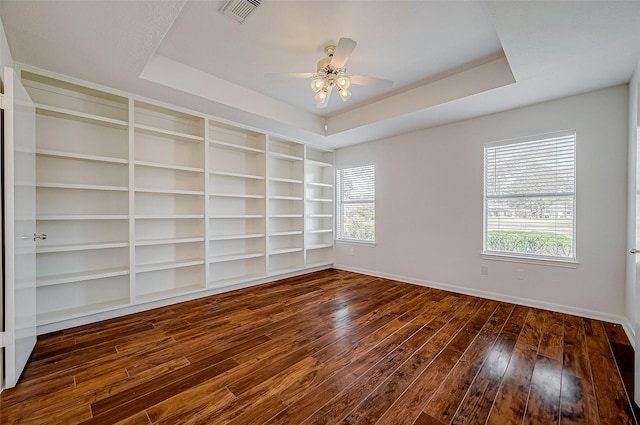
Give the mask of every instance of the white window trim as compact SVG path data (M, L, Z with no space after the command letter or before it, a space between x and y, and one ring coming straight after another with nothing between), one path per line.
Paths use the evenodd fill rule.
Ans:
M492 142L485 143L483 147L483 236L481 258L488 260L503 261L569 268L577 268L578 264L577 245L578 245L577 224L577 181L578 169L577 146L577 132L574 128L570 130L559 131ZM487 147L491 147L538 140L550 137L559 137L571 135L575 136L574 185L574 195L573 228L574 256L570 258L530 255L522 253L514 253L486 250L487 235L487 199L486 176L486 157L484 152Z
M564 259L557 257L549 257L549 258L533 256L528 256L524 254L512 254L488 251L481 253L482 258L486 260L500 261L520 263L569 268L576 268L579 264L578 260L568 259Z

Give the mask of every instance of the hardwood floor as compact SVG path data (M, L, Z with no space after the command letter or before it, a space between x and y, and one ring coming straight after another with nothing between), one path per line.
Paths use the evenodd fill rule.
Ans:
M427 425L458 424L588 424L615 425L635 423L633 411L613 355L631 348L619 326L582 318L431 289L343 271L328 270L42 336L17 388L3 391L0 401L0 424L280 424L404 424Z

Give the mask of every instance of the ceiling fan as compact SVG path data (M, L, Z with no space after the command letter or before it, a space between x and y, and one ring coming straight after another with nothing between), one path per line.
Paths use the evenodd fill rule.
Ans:
M359 75L348 75L345 66L357 44L355 41L349 38L341 38L337 45L328 45L323 49L327 56L319 60L317 64L317 69L315 73L288 73L266 74L265 77L270 78L312 78L311 87L315 94L315 99L319 108L323 108L327 106L333 87L337 87L338 93L343 101L347 101L352 96L349 90L350 84L384 88L393 86L393 81L389 80Z

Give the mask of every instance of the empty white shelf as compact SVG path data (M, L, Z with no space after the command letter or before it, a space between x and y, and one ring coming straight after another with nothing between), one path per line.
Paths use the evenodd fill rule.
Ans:
M263 199L264 195L243 194L237 193L238 194L232 193L210 193L209 196L218 197L240 198L255 199Z
M203 291L205 288L199 285L186 285L166 290L135 295L135 304L144 303L168 298L176 296L188 294L196 292Z
M213 256L209 258L209 263L219 263L224 262L241 260L253 258L263 257L266 255L262 252L246 252L244 253L233 254L221 255Z
M308 198L307 201L314 202L333 202L333 200L332 199L318 198Z
M329 167L333 166L333 164L328 162L321 161L309 159L306 160L307 164L310 165L321 167Z
M204 195L204 191L183 190L179 189L166 189L144 188L136 188L134 192L145 193L170 194L185 195L191 195L202 196Z
M270 213L269 218L302 218L303 215L301 214L271 214Z
M317 182L307 182L307 185L312 186L322 187L331 188L333 187L333 184L329 183Z
M107 249L127 247L129 246L129 242L112 242L96 243L76 244L60 245L38 246L36 248L36 253L47 253L64 252L83 251L88 250Z
M70 119L82 122L107 126L120 129L126 129L129 124L125 121L77 111L43 104L35 104L37 112L43 115L47 115L61 118Z
M166 137L167 136L190 142L194 142L198 143L204 141L204 137L200 136L193 135L186 133L150 126L142 124L135 124L135 129L144 133Z
M286 178L275 177L271 177L267 180L277 182L291 183L296 184L301 184L303 180Z
M213 215L208 218L217 219L258 219L266 217L264 216L266 215L258 214L249 214L241 215L243 214L235 215L231 215Z
M305 232L311 234L326 233L330 233L334 231L331 229L315 229L313 230L308 230Z
M200 259L188 259L190 260L185 260L169 262L165 262L150 264L140 265L136 266L136 273L141 273L155 271L165 270L178 268L195 266L204 264L204 260Z
M69 215L40 215L36 216L36 220L44 221L47 220L86 220L121 220L130 218L128 215L114 215L86 214L71 214Z
M262 149L231 143L225 142L209 139L209 144L213 147L232 150L256 154L264 153L265 151Z
M147 246L162 245L177 244L188 243L203 242L205 238L201 237L190 237L186 238L169 238L163 239L143 240L139 240L135 241L135 246Z
M333 216L333 214L307 214L307 217L312 218L332 218Z
M129 298L123 298L99 303L82 305L83 306L69 308L56 311L46 312L38 312L37 317L37 326L58 322L83 316L95 314L123 307L129 305Z
M296 196L269 196L269 199L278 200L287 200L300 201L304 198Z
M276 152L270 152L269 155L270 156L274 158L281 159L289 161L301 161L304 159L300 156L299 156L287 154Z
M214 175L230 177L243 178L250 179L263 180L266 178L263 176L250 174L219 171L210 171L209 174Z
M272 232L268 233L268 236L278 236L297 235L302 234L302 231L298 230L294 230L290 231L286 231Z
M333 244L331 243L325 243L323 244L311 244L306 246L306 249L309 250L320 249L333 247Z
M37 277L36 284L39 287L63 284L111 277L127 275L129 272L128 268L112 268L110 269L96 270L54 275Z
M128 160L126 159L119 158L85 154L68 152L48 149L36 149L36 155L43 156L68 159L73 159L97 162L111 163L122 164L128 164Z
M246 282L266 277L264 274L247 274L245 275L240 275L236 277L221 279L217 279L219 280L214 279L209 282L209 287L220 287L229 286Z
M128 191L128 187L122 186L91 185L87 184L73 184L63 183L41 182L37 182L35 187L44 188L69 189L80 190L112 191Z
M264 237L266 235L259 233L253 233L251 234L238 234L222 235L218 235L210 236L207 240L213 241L228 240L243 239L247 239Z
M204 168L197 167L193 167L177 165L145 161L137 160L134 162L136 166L166 169L191 172L202 173L204 172Z
M299 271L303 268L301 267L292 266L288 267L285 267L273 269L269 270L269 276L277 275L282 274Z
M204 218L204 214L149 214L147 215L136 215L135 218L138 219L197 219Z
M307 268L317 267L333 265L333 262L331 261L326 260L324 261L308 262L306 265Z
M269 250L268 254L271 255L277 255L289 253L302 251L302 247L287 247L285 248L281 248Z

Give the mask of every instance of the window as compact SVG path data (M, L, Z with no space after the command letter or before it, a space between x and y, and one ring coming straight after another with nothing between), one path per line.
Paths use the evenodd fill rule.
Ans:
M337 239L346 240L371 243L375 241L375 165L370 165L337 170L337 191L336 195L337 201Z
M572 131L522 139L486 144L484 150L485 173L484 178L484 253L520 256L568 261L575 261L575 222L576 204L575 200L576 134Z

